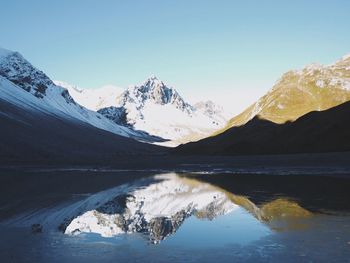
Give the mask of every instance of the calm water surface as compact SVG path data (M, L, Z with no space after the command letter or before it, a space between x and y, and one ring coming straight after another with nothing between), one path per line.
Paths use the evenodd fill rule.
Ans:
M301 176L279 178L269 176L249 177L229 175L198 175L167 173L141 179L103 191L56 205L23 212L1 223L0 254L3 262L350 262L350 249L349 182L345 179L315 177L307 180Z

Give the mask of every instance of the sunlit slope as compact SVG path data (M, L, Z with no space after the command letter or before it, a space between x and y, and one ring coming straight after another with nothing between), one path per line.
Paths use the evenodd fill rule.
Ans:
M319 111L328 109L350 100L350 56L346 56L337 62L331 65L325 66L313 64L308 66L301 70L295 71L290 71L286 73L280 78L269 92L240 114L230 120L225 128L215 133L216 134L220 133L232 127L243 125L253 118L258 115L262 119L268 120L277 123L283 123L287 121L293 121L305 114L312 111Z

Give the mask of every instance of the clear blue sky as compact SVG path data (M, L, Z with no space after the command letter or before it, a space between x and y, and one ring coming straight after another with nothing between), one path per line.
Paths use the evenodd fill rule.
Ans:
M205 96L219 92L232 100L232 104L247 104L268 90L278 77L287 70L301 67L312 62L330 63L350 52L350 1L344 0L292 0L258 0L254 1L214 0L209 1L201 0L149 0L139 1L75 0L25 1L9 0L0 2L0 46L21 52L28 60L48 74L53 79L57 79L88 88L98 87L109 83L121 86L140 83L150 74L154 74L175 87L182 93L189 96Z

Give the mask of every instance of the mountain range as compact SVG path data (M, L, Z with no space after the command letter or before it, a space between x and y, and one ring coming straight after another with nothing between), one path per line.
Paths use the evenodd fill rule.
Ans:
M236 154L266 154L316 152L350 151L350 127L349 123L350 109L350 56L346 56L335 63L327 66L313 64L302 69L287 72L280 78L269 92L240 114L230 120L225 128L218 131L212 136L199 141L185 145L179 146L176 152L190 154L222 154L227 155Z
M155 76L151 76L139 85L131 86L121 92L119 88L113 87L96 89L92 91L85 89L81 89L69 84L57 80L55 83L67 89L74 99L79 103L92 110L95 110L103 115L117 124L139 131L144 131L152 135L165 139L166 142L157 143L168 146L173 146L206 137L215 131L225 126L227 122L223 108L210 101L202 102L192 105L184 100L177 90L169 86Z
M82 159L94 156L94 159L103 157L109 159L116 155L131 153L147 153L157 148L137 141L160 141L161 139L143 132L139 132L124 126L115 123L98 112L92 111L80 105L72 98L67 90L54 84L44 73L34 67L17 52L0 49L0 117L1 125L0 148L0 160L4 162L23 162L37 160L45 161L58 159L69 160L74 156Z
M141 154L174 152L178 154L253 154L346 151L350 150L348 124L350 92L350 56L346 56L333 64L325 66L313 64L299 70L289 71L281 77L267 94L240 114L227 121L224 110L211 101L199 102L192 105L185 100L176 89L166 84L155 76L148 77L143 83L123 89L111 85L96 89L82 89L61 81L53 81L43 72L37 69L19 53L0 48L0 119L1 123L0 150L0 160L6 162L32 160L67 160L76 158L96 160L111 159L127 154ZM174 146L183 144L172 150L153 145Z
M283 124L279 124L266 120L262 119L257 116L244 125L231 128L218 135L194 142L179 146L174 151L179 154L208 155L226 155L267 154L301 153L324 152L341 152L350 150L350 124L349 120L350 112L350 101L332 108L324 111L314 111L307 114L292 122L287 122Z

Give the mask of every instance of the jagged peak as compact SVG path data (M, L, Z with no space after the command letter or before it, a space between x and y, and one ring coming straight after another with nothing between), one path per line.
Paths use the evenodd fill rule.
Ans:
M49 86L53 85L53 83L49 77L44 73L35 67L23 57L20 53L0 48L0 75L6 78L18 86L34 95L39 98L43 98L46 94L46 91Z
M0 47L0 59L7 57L11 55L17 54L20 55L18 52L10 50L3 48Z
M159 87L166 87L171 89L171 87L169 87L161 80L154 75L152 75L146 79L141 86L141 87L143 86L147 86L152 88Z
M152 80L155 81L159 80L156 75L153 74L149 76L148 79L148 80Z

